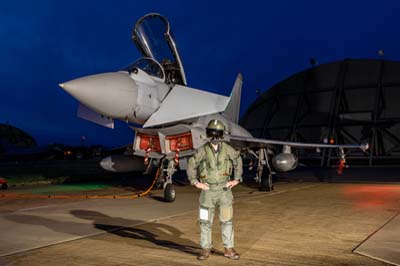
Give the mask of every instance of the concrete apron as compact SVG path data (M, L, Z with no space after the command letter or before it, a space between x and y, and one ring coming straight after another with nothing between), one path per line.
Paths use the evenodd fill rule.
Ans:
M381 261L400 266L400 216L398 212L397 214L390 219L384 225L371 235L357 247L354 251L355 253L367 256L374 259L381 260Z

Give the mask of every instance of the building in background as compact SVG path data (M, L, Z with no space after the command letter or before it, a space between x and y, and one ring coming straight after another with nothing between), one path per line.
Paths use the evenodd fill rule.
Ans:
M346 59L346 60L320 65L312 64L311 68L296 74L277 84L259 96L248 109L241 120L241 125L247 129L256 137L306 142L329 143L370 143L370 150L365 153L359 151L353 152L347 156L347 160L353 165L400 165L400 62L384 60L360 60ZM338 157L335 150L297 150L298 155L301 160L312 165L331 166L337 163Z
M0 124L0 152L10 150L25 148L33 148L37 146L37 144L34 138L27 133L22 130L10 125L6 124Z

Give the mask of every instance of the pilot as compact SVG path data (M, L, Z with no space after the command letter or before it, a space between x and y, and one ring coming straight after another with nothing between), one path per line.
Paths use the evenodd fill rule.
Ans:
M233 148L227 143L223 141L223 136L225 128L223 123L218 120L211 120L206 129L207 136L210 141L196 151L193 156L189 158L187 172L190 183L201 190L199 201L200 245L202 250L197 257L198 260L203 260L209 257L212 247L212 227L215 209L217 208L221 227L223 244L225 249L224 256L228 258L237 260L241 257L234 249L234 234L232 218L233 218L233 197L231 189L241 182L243 169L240 153ZM234 177L231 179L232 170L234 170Z

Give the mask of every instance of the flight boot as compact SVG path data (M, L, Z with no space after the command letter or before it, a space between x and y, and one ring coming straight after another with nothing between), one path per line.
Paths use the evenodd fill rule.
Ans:
M204 260L208 258L211 252L211 249L202 249L202 251L198 254L197 259L200 260Z
M230 259L237 260L241 259L240 258L240 255L232 248L225 248L224 256Z

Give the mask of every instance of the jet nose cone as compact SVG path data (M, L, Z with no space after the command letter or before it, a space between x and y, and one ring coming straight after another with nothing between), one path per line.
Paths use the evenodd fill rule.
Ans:
M76 90L77 88L86 86L81 84L81 81L77 82L80 79L76 79L74 80L69 81L62 83L60 83L59 86L60 87L66 91L71 94L73 93L74 89Z
M109 117L118 118L122 118L129 117L133 114L133 110L136 104L137 98L137 86L134 80L125 72L112 72L84 77L59 84L60 87L83 104L101 114Z
M76 79L59 84L59 86L76 98L82 98L84 99L88 97L92 98L94 94L104 93L115 88L116 90L133 88L136 86L134 81L130 78L128 74L123 72L113 72L111 73L106 73L88 76Z
M59 84L60 87L70 94L75 97L73 94L74 87L75 88L77 87L75 86L74 86L75 80L71 80L73 81L70 81Z

